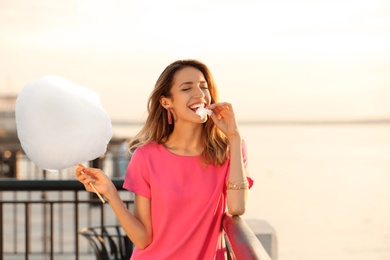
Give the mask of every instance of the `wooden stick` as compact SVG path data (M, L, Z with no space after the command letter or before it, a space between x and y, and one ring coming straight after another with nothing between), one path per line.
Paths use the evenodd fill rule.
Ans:
M105 201L98 191L97 190L92 182L89 183L89 184L92 188L97 196L98 196L102 203L105 203Z
M97 190L93 183L91 182L88 184L91 186L95 193L99 198L104 205L105 201L104 199ZM81 171L82 174L85 174L83 173L85 172ZM76 166L78 166L77 164Z

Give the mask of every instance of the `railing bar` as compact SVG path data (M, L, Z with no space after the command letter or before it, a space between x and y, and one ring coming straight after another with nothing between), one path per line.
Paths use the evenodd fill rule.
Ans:
M0 181L0 190L3 191L51 191L65 190L72 191L76 190L79 191L84 191L85 187L79 182L75 180L24 180L6 179ZM124 190L122 186L124 182L121 180L112 180L114 184L118 190Z
M33 198L31 194L32 192L31 191L27 191L26 195L27 194L26 202L27 200L28 202L29 203ZM31 205L30 207L31 204L28 204L29 206L29 211L30 209ZM30 222L29 225L30 227ZM30 249L30 244L29 247Z
M50 252L51 260L55 259L54 258L54 228L53 221L54 217L53 210L53 203L48 204L50 205Z
M75 197L74 201L75 205L75 240L74 238L75 244L75 248L76 260L80 259L79 258L79 238L78 234L79 224L79 202L78 191L75 191L74 195Z
M63 204L61 203L59 203L59 234L60 232L59 239L59 249L62 254L64 252L64 248L63 246L64 242L63 238L64 234L63 219ZM62 200L63 196L62 197L63 193L62 191L59 191L59 199Z
M92 215L92 210L93 204L91 203L89 203L87 207L88 207L87 214L87 225L88 227L92 225L91 223ZM92 252L92 251L90 247L87 247L87 252Z
M29 220L30 222L29 215L29 204L27 203L25 203L25 259L28 260L29 256L30 246L29 241L30 231Z
M43 232L42 240L43 248L43 252L46 254L48 252L47 247L47 210L47 206L46 201L47 195L45 191L42 191L41 193L41 197L43 204L42 212L43 218L43 223L42 228L43 228L42 232Z
M18 242L17 236L18 232L17 231L17 219L15 218L13 218L13 227L14 233L13 237L14 241L14 246L13 246L15 255L18 251L17 246L18 245L17 240ZM13 205L13 212L14 216L17 216L17 206L15 205ZM17 194L15 190L13 193L13 197L14 201L17 201Z
M7 204L26 204L24 203L35 204L52 203L57 203L70 204L74 204L75 202L71 200L64 201L50 200L46 202L38 201L32 201L20 200L16 202L15 201L5 200L6 201L1 201L2 203ZM88 204L93 203L89 200L79 200L78 203L81 204ZM128 201L131 203L133 203L133 201ZM100 200L99 201L100 203Z
M64 253L64 235L63 210L63 203L62 205L60 202L58 212L59 210L59 242L58 240L59 247L59 251L60 253ZM62 169L60 172L60 180L63 180L64 172ZM59 191L59 200L62 200L63 196L63 191Z
M3 226L3 204L0 200L0 241L4 241ZM4 259L4 255L3 242L1 242L0 245L0 259Z
M101 227L104 227L104 221L105 223L104 218L104 204L102 203L100 204L101 212L101 216L100 221Z
M88 209L87 214L88 212L87 217L87 226L91 226L92 212L92 205L94 204L89 203L88 205Z

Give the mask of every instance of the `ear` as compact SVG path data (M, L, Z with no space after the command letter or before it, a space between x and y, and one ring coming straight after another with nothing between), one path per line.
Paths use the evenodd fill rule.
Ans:
M164 96L161 96L160 99L160 104L166 109L168 109L170 107L169 103L169 99Z

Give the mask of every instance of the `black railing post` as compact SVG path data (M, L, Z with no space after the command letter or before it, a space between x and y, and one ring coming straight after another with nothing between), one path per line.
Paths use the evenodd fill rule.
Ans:
M48 224L47 217L47 202L46 204L47 199L47 195L45 191L42 191L41 197L43 204L42 213L44 222L43 220L43 224L42 229L43 237L42 235L43 253L47 254L46 253L48 252L47 247L47 239L48 235L47 230L47 222Z
M0 241L3 241L4 241L3 226L3 204L0 200ZM0 260L3 260L4 256L3 258L4 254L3 243L1 242L0 245Z
M30 245L30 238L29 240L30 232L30 228L29 221L30 223L29 208L29 204L27 201L25 204L25 259L27 260L29 259Z
M58 207L59 231L60 235L59 236L59 249L60 253L63 253L64 251L63 243L64 243L63 237L64 235L64 229L63 224L64 226L63 215L63 204L59 204ZM59 191L59 200L63 200L62 194L63 195L62 191Z
M50 205L50 259L54 259L54 227L53 221L54 217L53 210L53 203L48 204Z
M100 215L101 219L100 217L101 227L103 227L105 222L104 219L104 205L102 202L100 206L101 208L101 212L100 210L101 213L101 217Z
M79 237L78 233L79 229L79 204L78 191L75 191L74 195L75 197L75 232L75 239L74 237L75 244L75 248L76 260L80 259L79 258Z
M18 241L17 224L17 219L15 218L13 218L14 236L14 253L17 253L18 249ZM13 212L16 217L18 213L17 210L17 205L14 204L13 207ZM17 193L15 190L13 193L13 198L16 202L17 200Z

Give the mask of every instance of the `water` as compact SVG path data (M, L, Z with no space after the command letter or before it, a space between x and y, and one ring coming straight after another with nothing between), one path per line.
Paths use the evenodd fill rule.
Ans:
M266 126L256 126L242 126L241 131L248 144L249 158L249 170L256 182L251 193L251 201L245 217L265 219L277 230L279 260L330 259L356 260L361 259L390 259L390 174L390 125L378 125Z
M373 125L283 125L279 126L261 125L241 125L240 130L247 143L249 155L249 172L255 180L255 184L251 191L251 198L248 209L243 218L263 219L269 222L277 231L279 260L314 260L331 259L354 260L367 259L390 260L390 125ZM122 131L132 135L134 131Z

